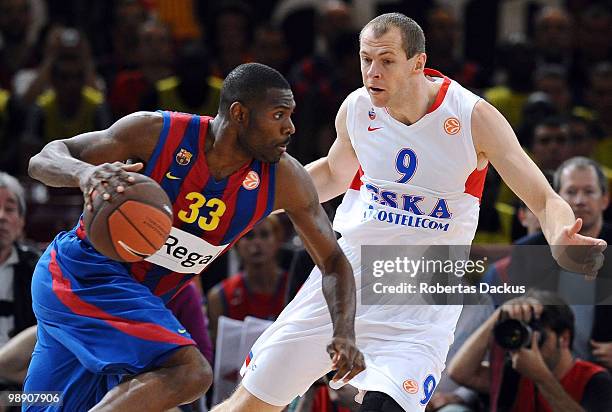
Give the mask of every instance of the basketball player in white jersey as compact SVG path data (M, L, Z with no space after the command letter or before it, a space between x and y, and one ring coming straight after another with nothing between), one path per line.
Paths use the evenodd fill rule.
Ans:
M393 13L379 16L366 25L360 35L360 58L364 86L349 95L340 108L336 120L337 138L327 156L307 166L323 202L345 193L334 222L334 228L342 234L341 245L352 265L360 295L360 245L470 245L476 230L480 198L489 161L506 182L538 217L550 245L590 245L596 258L580 269L554 247L553 252L559 264L570 270L593 274L601 265L605 241L578 235L582 221L575 218L571 209L551 188L540 171L521 148L512 129L502 115L488 103L440 73L426 69L425 39L421 28L411 19L401 14ZM357 344L365 357L366 370L355 376L348 375L336 384L348 382L360 390L363 411L423 411L439 380L461 308L457 306L362 306L358 295L355 325ZM243 367L243 380L233 397L216 410L223 411L279 411L296 396L304 393L315 380L330 371L332 363L324 346L333 330L321 290L321 274L316 268L296 297L256 343Z

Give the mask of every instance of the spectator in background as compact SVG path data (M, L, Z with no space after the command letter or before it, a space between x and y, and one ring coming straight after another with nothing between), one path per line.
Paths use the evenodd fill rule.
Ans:
M105 80L107 84L111 84L117 72L127 69L134 69L138 67L138 56L134 52L138 46L138 31L141 26L147 19L147 13L141 2L136 0L117 0L112 3L113 7L112 22L111 27L107 29L111 37L111 51L98 59L98 69Z
M198 41L201 37L201 28L196 17L196 4L203 2L196 0L156 0L143 2L150 6L150 11L154 13L157 17L169 27L171 31L173 39L180 43L187 41Z
M35 142L34 146L41 146L55 139L66 138L93 130L104 129L110 125L111 121L110 114L106 106L103 94L87 85L86 81L92 62L84 59L79 47L70 47L79 41L79 33L73 30L68 32L64 31L64 41L68 42L67 47L62 47L52 62L49 71L51 88L38 97L26 123L26 138L31 139Z
M457 81L464 86L473 90L483 86L480 76L480 70L477 64L466 61L458 56L458 40L460 37L460 33L456 19L449 9L441 7L435 7L428 12L426 25L427 47L427 66L439 71L452 79Z
M171 77L158 81L156 85L156 90L144 99L142 108L146 110L153 110L160 109L214 116L216 115L221 90L222 80L211 75L210 58L205 48L200 43L191 43L182 47L178 52L176 76Z
M592 68L601 63L607 61L612 61L612 43L609 41L612 36L612 12L609 6L595 3L583 11L579 18L578 31L575 42L576 46L573 65L570 78L571 84L574 90L574 95L579 98L579 103L582 103L583 92L588 84Z
M85 84L92 89L103 92L105 88L103 81L97 77L95 70L95 63L93 59L87 38L80 32L73 28L56 26L48 31L46 39L43 59L38 69L28 69L20 70L15 76L14 82L16 94L25 105L31 105L35 103L37 98L52 87L52 69L60 57L72 56L82 62L84 69L83 75Z
M536 66L536 58L535 51L532 45L522 38L514 38L508 40L500 46L499 60L497 65L500 70L499 75L503 77L502 84L485 90L483 97L499 110L513 127L517 127L522 121L522 110L529 93L533 90L532 81L532 76Z
M248 3L236 0L222 2L214 12L214 19L211 23L211 27L212 31L210 36L212 47L213 64L212 65L212 73L223 80L229 72L239 65L245 63L252 61L251 48L253 37L253 31L252 10Z
M15 175L20 175L24 172L22 163L23 163L22 153L20 153L21 137L23 133L24 123L24 110L19 100L15 98L6 90L0 88L0 169L8 173Z
M530 291L526 296L514 299L495 311L468 339L449 364L449 375L454 381L490 396L490 407L496 410L523 412L531 412L547 410L562 411L612 411L612 377L605 369L592 363L575 358L571 352L575 331L574 315L568 305L554 293L542 291ZM493 341L493 328L500 316L521 320L528 324L534 315L541 326L540 330L533 333L528 345L510 353L511 361L504 370L504 350ZM484 363L488 351L490 362Z
M543 172L546 176L552 176L554 172L561 163L570 157L571 151L570 135L568 125L563 117L555 116L544 118L533 127L532 136L526 140L530 141L530 154L535 163ZM505 204L512 205L517 204L518 199L508 187L503 183L500 187L497 201Z
M124 70L118 73L111 88L109 101L114 118L119 118L136 111L140 109L143 98L153 92L158 81L172 76L174 56L172 40L169 29L163 24L154 18L142 24L138 32L138 47L136 53L138 60L138 68L133 70Z
M558 115L568 115L572 112L573 106L571 91L567 79L566 70L560 65L540 65L534 75L534 90L543 92L549 97L555 108Z
M25 223L26 204L24 190L16 178L0 171L0 346L4 345L11 337L37 323L33 313L30 289L32 275L40 253L32 248L24 244L21 240Z
M36 37L36 33L32 33L32 9L30 0L0 0L0 87L5 89L12 90L12 78L17 71L25 67L29 67L36 64L36 54L35 49Z
M561 164L554 174L553 187L565 201L569 203L576 217L582 219L582 227L578 233L585 236L597 236L610 244L612 240L612 226L603 220L603 212L609 204L609 196L607 180L600 167L594 160L583 157L574 157ZM604 305L576 305L572 307L577 317L574 351L580 358L597 361L605 361L604 366L612 369L612 329L609 320L612 315L612 307ZM546 268L558 268L552 263L552 257L549 252L545 252L534 262L522 258L527 251L519 248L512 259L496 262L493 269L489 270L483 279L487 284L500 285L504 282L511 284L517 284L516 274L529 273ZM514 243L521 246L528 245L547 245L546 239L540 230L518 240ZM573 288L564 290L558 285L561 296L575 296L577 291ZM601 345L599 355L591 351L590 339ZM611 266L611 262L606 262L599 275L604 276ZM515 268L511 267L512 262L517 262L516 257L521 258ZM589 292L598 297L597 290ZM606 291L601 289L600 294ZM601 355L601 360L596 357Z
M562 118L558 117L549 117L541 122L534 128L531 149L533 159L538 166L546 173L552 174L562 162L566 160L570 155L570 136L568 126Z
M276 69L284 75L288 75L290 51L283 32L279 27L268 24L260 24L255 30L255 36L253 48L253 57L254 61L265 64Z
M591 72L589 78L589 87L587 93L587 101L593 112L595 123L602 133L602 137L594 151L593 156L599 163L608 168L612 168L612 60L607 62L596 65Z
M293 67L289 77L297 107L294 117L294 122L296 126L296 137L289 148L291 154L303 163L307 163L320 157L318 145L312 143L312 136L323 136L330 128L335 137L334 123L335 113L345 97L362 84L359 65L360 61L355 58L359 50L359 44L355 40L359 35L355 32L345 32L336 35L327 53L323 54L316 54L303 60Z
M223 281L211 290L208 295L208 310L213 341L215 341L219 316L223 315L236 320L242 320L247 316L252 316L264 319L274 320L285 307L288 281L288 273L281 268L278 257L282 236L282 230L277 216L270 216L258 224L235 245L243 266L243 270Z
M541 9L538 13L535 19L534 32L534 42L536 49L538 66L552 64L561 66L566 70L570 69L572 61L573 44L572 39L573 29L573 20L570 14L562 7L548 6Z

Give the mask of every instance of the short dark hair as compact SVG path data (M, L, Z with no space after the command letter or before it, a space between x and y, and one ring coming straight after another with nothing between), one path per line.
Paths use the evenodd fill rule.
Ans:
M238 66L230 72L224 80L220 95L219 113L227 113L232 103L238 101L245 105L251 105L257 101L263 99L269 89L290 89L290 85L280 72L268 66L258 63L246 63Z
M402 45L408 59L412 58L418 53L425 53L425 37L422 28L412 19L400 13L387 13L376 17L364 26L360 33L359 37L360 41L366 29L371 28L375 36L379 37L383 35L393 27L397 27L400 31L402 40Z
M533 298L543 305L543 309L539 321L541 326L550 328L554 332L559 335L568 330L570 334L569 347L571 351L575 332L575 316L571 309L568 305L561 297L554 293L546 290L530 289L525 296Z
M593 168L596 174L601 193L605 195L608 191L608 181L600 165L595 160L581 156L576 156L564 161L555 171L553 179L553 187L557 193L559 192L561 187L561 176L565 169L573 167L579 169L587 169L591 167Z

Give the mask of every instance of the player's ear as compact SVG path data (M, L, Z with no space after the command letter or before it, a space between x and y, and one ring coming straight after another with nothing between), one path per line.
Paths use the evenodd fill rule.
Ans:
M415 62L415 66L414 70L416 71L420 71L424 70L427 57L425 53L418 53L416 56Z
M248 121L248 117L249 113L248 108L240 102L236 101L230 105L229 111L231 119L235 122L239 124L244 124Z

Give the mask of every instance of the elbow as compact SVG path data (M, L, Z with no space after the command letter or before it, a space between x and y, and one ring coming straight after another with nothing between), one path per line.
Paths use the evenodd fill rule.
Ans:
M464 364L463 367L460 362L457 361L459 360L456 356L451 362L448 367L448 371L447 372L449 377L455 382L460 385L467 386L468 382L467 376L468 374L468 368L466 368Z
M40 160L40 153L30 158L28 165L28 175L34 179L39 180Z
M458 369L455 361L453 360L448 366L447 374L452 380L458 383L460 383L460 381L462 377L459 371L459 367Z

